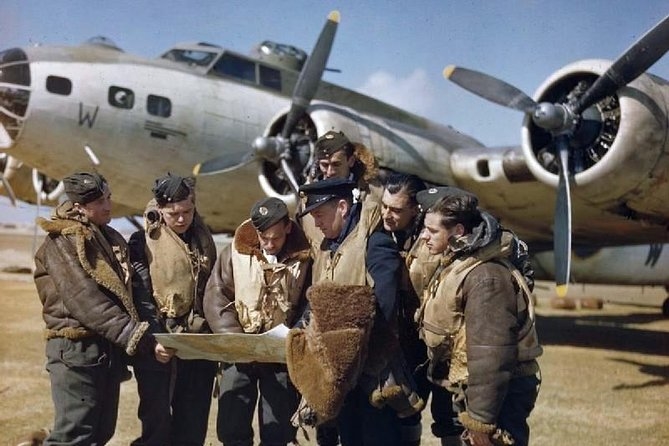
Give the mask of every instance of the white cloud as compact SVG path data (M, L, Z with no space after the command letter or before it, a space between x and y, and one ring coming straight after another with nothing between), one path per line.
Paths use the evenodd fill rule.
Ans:
M435 95L435 90L424 69L416 69L406 77L402 78L384 71L378 71L369 76L362 86L356 89L360 92L401 108L423 116L428 116L433 110Z

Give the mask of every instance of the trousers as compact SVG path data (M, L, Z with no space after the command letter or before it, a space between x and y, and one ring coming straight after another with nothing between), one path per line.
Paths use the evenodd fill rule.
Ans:
M123 351L102 337L96 336L79 340L60 338L49 339L46 344L47 368L51 383L51 391L55 411L54 426L45 441L44 445L104 445L113 437L117 420L120 384L127 372Z
M214 378L217 370L217 363L205 360L184 360L176 357L167 365L152 366L145 361L136 363L134 367L138 387L139 399L138 415L142 426L141 436L132 442L132 446L202 446L206 438Z
M347 395L342 408L337 418L337 425L342 446L399 446L401 442L401 430L396 413L391 407L386 406L381 409L373 407L369 402L369 396L357 385Z
M224 365L218 405L217 428L218 439L226 446L252 446L254 438L252 423L256 405L258 406L260 444L264 446L283 446L295 440L297 429L291 424L291 417L297 409L300 398L298 393L290 381L285 364L238 363Z
M517 377L510 380L506 396L503 402L497 422L498 428L508 431L511 435L515 442L515 446L527 446L529 443L530 432L527 420L534 407L538 394L540 383L540 379L535 375ZM456 401L455 405L459 413L466 410L464 401Z

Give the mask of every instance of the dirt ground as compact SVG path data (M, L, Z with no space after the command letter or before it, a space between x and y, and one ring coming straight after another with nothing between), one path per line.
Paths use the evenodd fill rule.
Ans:
M569 296L574 298L597 296L607 300L603 310L554 310L548 304L554 290L550 284L542 283L537 291L539 336L545 350L540 362L543 375L543 382L537 406L530 419L533 446L643 444L648 446L669 444L669 401L669 320L662 318L659 306L666 295L663 289L643 289L636 287L571 287ZM30 267L32 238L28 235L0 228L0 272L0 322L0 445L16 445L31 431L51 425L53 413L48 376L45 370L44 343L42 332L41 308L30 274L8 272L7 267ZM116 435L110 445L127 445L140 430L136 415L137 402L135 382L131 380L123 384ZM422 445L436 446L440 443L429 434L430 414L425 412ZM213 403L206 445L217 445L214 425L216 407ZM316 441L307 441L299 434L300 444L313 445ZM631 305L609 303L631 301L637 304Z

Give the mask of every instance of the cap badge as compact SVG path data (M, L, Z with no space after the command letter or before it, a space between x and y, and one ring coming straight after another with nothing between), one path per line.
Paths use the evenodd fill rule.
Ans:
M268 214L268 209L266 207L262 206L258 209L258 213L259 211L260 215L265 216Z

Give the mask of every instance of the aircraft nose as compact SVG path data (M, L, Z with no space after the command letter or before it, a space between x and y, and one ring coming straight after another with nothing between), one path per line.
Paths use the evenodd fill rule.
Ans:
M0 150L10 148L20 131L27 111L31 84L30 69L26 53L19 48L13 48L0 52Z

